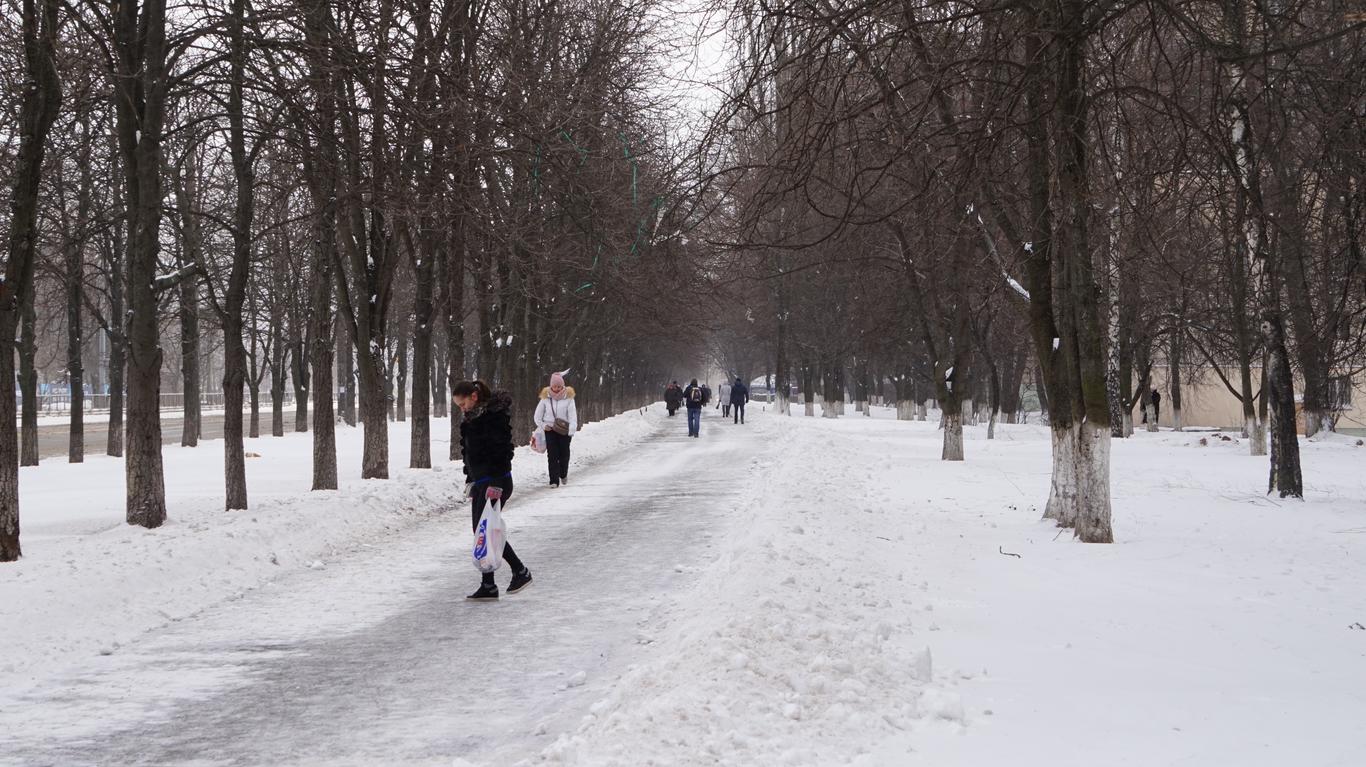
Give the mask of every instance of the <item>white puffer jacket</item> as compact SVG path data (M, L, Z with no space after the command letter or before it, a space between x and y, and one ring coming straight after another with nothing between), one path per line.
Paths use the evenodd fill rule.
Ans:
M578 427L577 412L574 399L574 391L573 387L566 386L564 399L552 401L549 396L549 388L543 388L540 401L535 411L534 422L537 428L544 430L551 428L556 418L565 419L569 424L569 436L575 435Z

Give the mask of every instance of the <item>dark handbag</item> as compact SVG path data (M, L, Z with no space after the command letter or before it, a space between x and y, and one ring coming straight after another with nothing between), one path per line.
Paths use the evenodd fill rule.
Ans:
M549 399L553 420L552 430L556 433L565 436L569 436L569 424L566 419L555 417L554 404L554 399Z

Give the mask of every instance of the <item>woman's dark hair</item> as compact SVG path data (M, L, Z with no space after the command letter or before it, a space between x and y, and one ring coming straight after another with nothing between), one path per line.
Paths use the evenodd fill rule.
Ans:
M486 383L481 380L468 380L457 382L452 388L452 396L466 397L477 393L477 400L480 402L487 402L491 400L492 396L492 392Z

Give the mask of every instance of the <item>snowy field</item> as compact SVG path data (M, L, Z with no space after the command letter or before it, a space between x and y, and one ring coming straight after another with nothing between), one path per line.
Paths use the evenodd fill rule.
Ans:
M1366 449L1345 438L1302 443L1307 500L1294 503L1264 496L1266 461L1210 433L1142 433L1114 445L1115 546L1082 546L1039 518L1050 476L1045 427L967 428L966 463L943 464L934 422L895 422L889 409L840 419L776 418L755 402L743 427L707 411L700 440L685 439L685 421L655 407L591 425L576 438L569 486L552 491L544 485L544 457L519 450L509 536L537 577L533 589L488 606L463 601L477 579L468 557L468 511L457 507L458 465L408 471L406 425L390 424L392 481L359 481L359 431L339 430L342 490L310 494L309 435L248 440L251 511L222 512L221 442L165 450L171 522L154 532L122 525L123 463L99 456L78 467L54 459L21 471L25 560L0 568L0 764L855 765L1362 765L1366 744Z

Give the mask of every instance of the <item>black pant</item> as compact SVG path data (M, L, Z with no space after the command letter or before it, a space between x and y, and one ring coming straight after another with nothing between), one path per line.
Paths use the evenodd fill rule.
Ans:
M572 436L559 434L553 431L545 432L547 450L549 478L551 484L558 484L561 479L567 478L567 473L570 457L570 447Z
M472 490L472 532L477 530L479 521L487 502L485 492L490 485L501 487L503 491L501 502L505 508L513 492L513 479L509 476L492 482L476 485ZM505 541L503 557L514 574L524 569L524 565L518 557L509 543ZM494 584L494 572L482 573L483 584Z
M731 407L734 413L734 423L744 423L744 415L745 403L733 403Z

